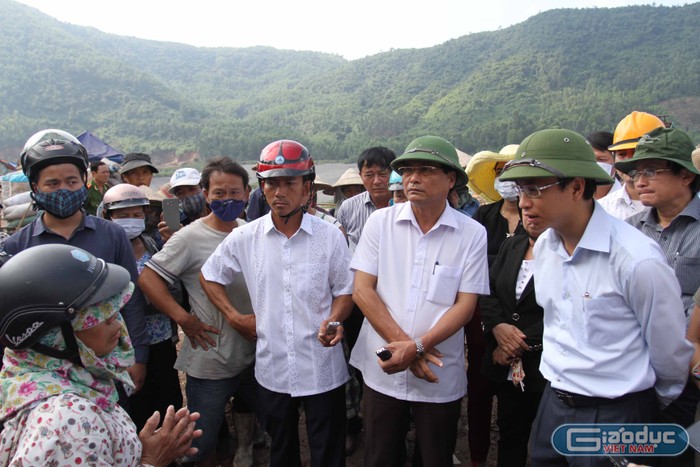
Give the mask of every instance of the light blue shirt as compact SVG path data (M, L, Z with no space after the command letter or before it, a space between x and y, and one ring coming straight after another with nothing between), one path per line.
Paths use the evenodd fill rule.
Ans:
M571 256L566 251L559 235L552 228L542 234L535 245L535 285L537 300L544 310L543 354L540 370L554 388L589 396L612 398L654 387L662 404L667 405L680 394L686 382L694 347L685 339L685 316L678 283L659 246L632 226L608 214L597 203L583 235Z

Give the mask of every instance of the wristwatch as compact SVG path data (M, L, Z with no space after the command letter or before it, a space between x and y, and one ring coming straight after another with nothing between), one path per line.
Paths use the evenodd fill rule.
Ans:
M424 347L421 338L417 338L413 340L416 346L416 354L417 358L421 358L424 357Z

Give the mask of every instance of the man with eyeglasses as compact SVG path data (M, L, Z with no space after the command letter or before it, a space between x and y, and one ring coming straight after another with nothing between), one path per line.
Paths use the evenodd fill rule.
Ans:
M343 202L337 213L336 218L343 226L347 234L351 250L355 251L365 224L370 214L379 209L388 206L393 194L389 191L389 181L391 174L390 163L397 157L393 151L385 147L378 146L366 149L360 155L357 162L359 172L366 191Z
M485 229L475 221L450 207L446 199L452 186L466 184L467 178L452 144L437 136L423 136L410 143L405 152L392 163L392 168L401 175L408 202L376 211L369 217L350 266L356 272L353 296L366 318L349 362L364 375L363 417L365 424L364 466L404 465L405 437L410 416L414 421L416 441L415 459L421 466L452 466L461 401L467 390L463 327L471 319L478 294L488 293L488 272ZM381 348L385 350L380 360L376 351Z
M613 144L608 147L612 154L615 161L620 162L632 158L638 141L645 134L656 128L664 127L663 121L654 115L644 112L633 111L620 121L617 126L613 138ZM597 201L607 212L616 217L623 220L635 214L649 209L642 204L634 187L634 181L618 170L615 175L623 182L622 188L610 193Z
M648 212L640 213L628 218L627 222L658 243L665 254L667 262L673 269L680 285L685 314L689 320L693 309L693 295L700 285L700 200L696 195L700 186L699 172L692 162L691 154L696 147L688 135L679 129L658 128L643 136L638 143L634 158L616 163L615 167L632 179L643 204L651 208ZM687 426L694 422L695 409L700 399L700 393L694 384L689 383L683 394L666 412L674 422Z
M500 179L516 181L524 223L528 228L547 229L539 238L534 248L534 276L537 301L544 310L543 350L540 371L548 382L542 397L531 435L531 465L611 465L606 457L564 457L552 447L552 433L565 423L653 423L657 421L658 402L665 406L679 395L686 381L693 348L685 338L685 321L678 283L657 244L626 223L608 214L592 199L597 185L612 183L612 178L597 165L591 147L581 135L565 129L549 129L533 133L522 142L513 161L507 164Z
M385 147L378 146L365 149L358 158L357 164L361 179L366 191L345 200L336 212L336 217L345 230L351 252L354 252L359 242L366 222L370 215L377 210L388 206L393 195L389 188L389 181L391 177L390 163L397 157L393 151ZM349 317L344 324L348 349L352 350L359 334L363 319L363 314L355 304ZM351 456L357 448L359 433L362 427L360 416L353 416L348 418L348 427L346 443L346 455ZM348 413L359 412L361 394L357 394L348 387ZM357 379L361 381L361 375L356 375Z

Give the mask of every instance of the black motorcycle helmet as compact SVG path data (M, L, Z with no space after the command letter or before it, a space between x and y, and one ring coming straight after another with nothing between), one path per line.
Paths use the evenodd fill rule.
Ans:
M68 245L51 244L32 247L12 256L0 269L0 343L13 350L31 348L53 357L75 360L77 356L77 346L70 322L81 308L100 302L122 291L131 280L127 270L117 265L108 263L79 248ZM36 342L42 336L55 327L61 327L68 347L68 351L53 349Z
M87 151L77 138L62 130L54 129L46 129L36 133L28 139L20 156L22 169L32 185L36 180L39 172L46 166L55 164L70 163L77 166L85 183L87 180L87 172L89 164Z

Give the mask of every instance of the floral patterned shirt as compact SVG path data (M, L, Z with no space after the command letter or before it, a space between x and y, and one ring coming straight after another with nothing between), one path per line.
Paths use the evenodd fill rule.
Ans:
M93 402L74 394L63 394L44 399L24 409L9 420L5 420L3 430L0 434L0 464L14 467L42 465L48 467L71 466L138 466L141 455L142 446L136 432L136 427L124 410L118 406L110 412L104 411Z

